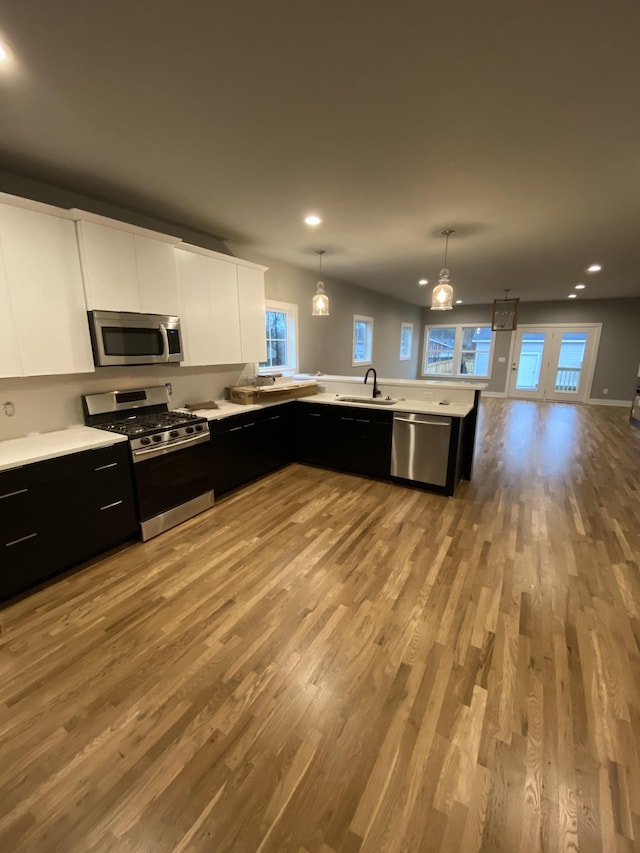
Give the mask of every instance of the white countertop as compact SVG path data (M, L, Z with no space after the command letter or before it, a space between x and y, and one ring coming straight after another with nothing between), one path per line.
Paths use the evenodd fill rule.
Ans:
M128 441L125 436L116 435L107 431L84 426L78 426L48 433L35 434L23 437L0 441L0 471L6 470L24 465L86 450L108 446L119 441Z
M340 406L375 409L380 409L393 412L408 412L422 414L456 417L465 417L473 410L473 403L451 403L447 405L443 405L429 401L409 400L400 400L392 405L382 406L378 404L356 403L336 400L337 395L333 393L323 393L295 399L299 402L306 403L319 403ZM218 420L232 415L246 413L263 409L269 406L281 405L289 401L281 401L264 404L252 404L248 405L238 404L227 401L216 401L220 408L198 410L193 413L211 420Z

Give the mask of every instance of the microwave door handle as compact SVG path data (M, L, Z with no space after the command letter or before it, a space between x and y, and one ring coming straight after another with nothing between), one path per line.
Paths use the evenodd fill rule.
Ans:
M162 357L164 361L169 361L169 347L168 336L166 328L164 324L160 324L159 327L160 334L162 338L163 344L163 352Z

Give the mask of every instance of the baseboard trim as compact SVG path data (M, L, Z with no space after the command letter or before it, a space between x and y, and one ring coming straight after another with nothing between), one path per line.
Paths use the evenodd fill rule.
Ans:
M614 406L621 407L630 408L632 404L632 400L615 400L599 398L589 398L587 402L589 405L593 405Z
M506 398L507 396L506 392L488 391L481 391L481 397L489 397L502 398Z

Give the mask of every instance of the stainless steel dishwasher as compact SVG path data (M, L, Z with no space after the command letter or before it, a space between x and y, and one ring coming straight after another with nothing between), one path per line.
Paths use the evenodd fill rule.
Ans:
M392 446L391 475L418 482L446 487L452 418L410 413L397 413L394 417Z

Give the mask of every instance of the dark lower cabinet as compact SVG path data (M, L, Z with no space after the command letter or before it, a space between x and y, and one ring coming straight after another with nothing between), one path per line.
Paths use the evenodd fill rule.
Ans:
M67 568L119 544L138 533L130 467L130 457L127 442L121 442L107 447L64 456L0 473L0 599L8 598Z
M296 449L297 459L301 462L331 468L340 467L339 463L343 455L339 446L339 436L337 407L313 403L305 403L299 402L297 406L296 417Z
M352 473L384 479L389 477L391 453L393 417L392 413L362 407L332 406L321 404L299 402L297 415L298 449L298 459L302 462Z
M293 405L288 403L256 411L242 413L210 423L214 492L216 496L220 496L293 460L292 431Z
M71 566L107 550L138 534L128 442L119 442L107 447L73 454L0 473L0 600L6 599ZM199 445L204 459L195 466L218 497L294 460L378 479L390 479L393 414L383 409L329 405L299 400L211 421L209 445ZM450 451L451 482L444 493L451 494L459 476L470 476L473 443L459 441L457 430ZM184 471L184 477L191 483L194 474Z

